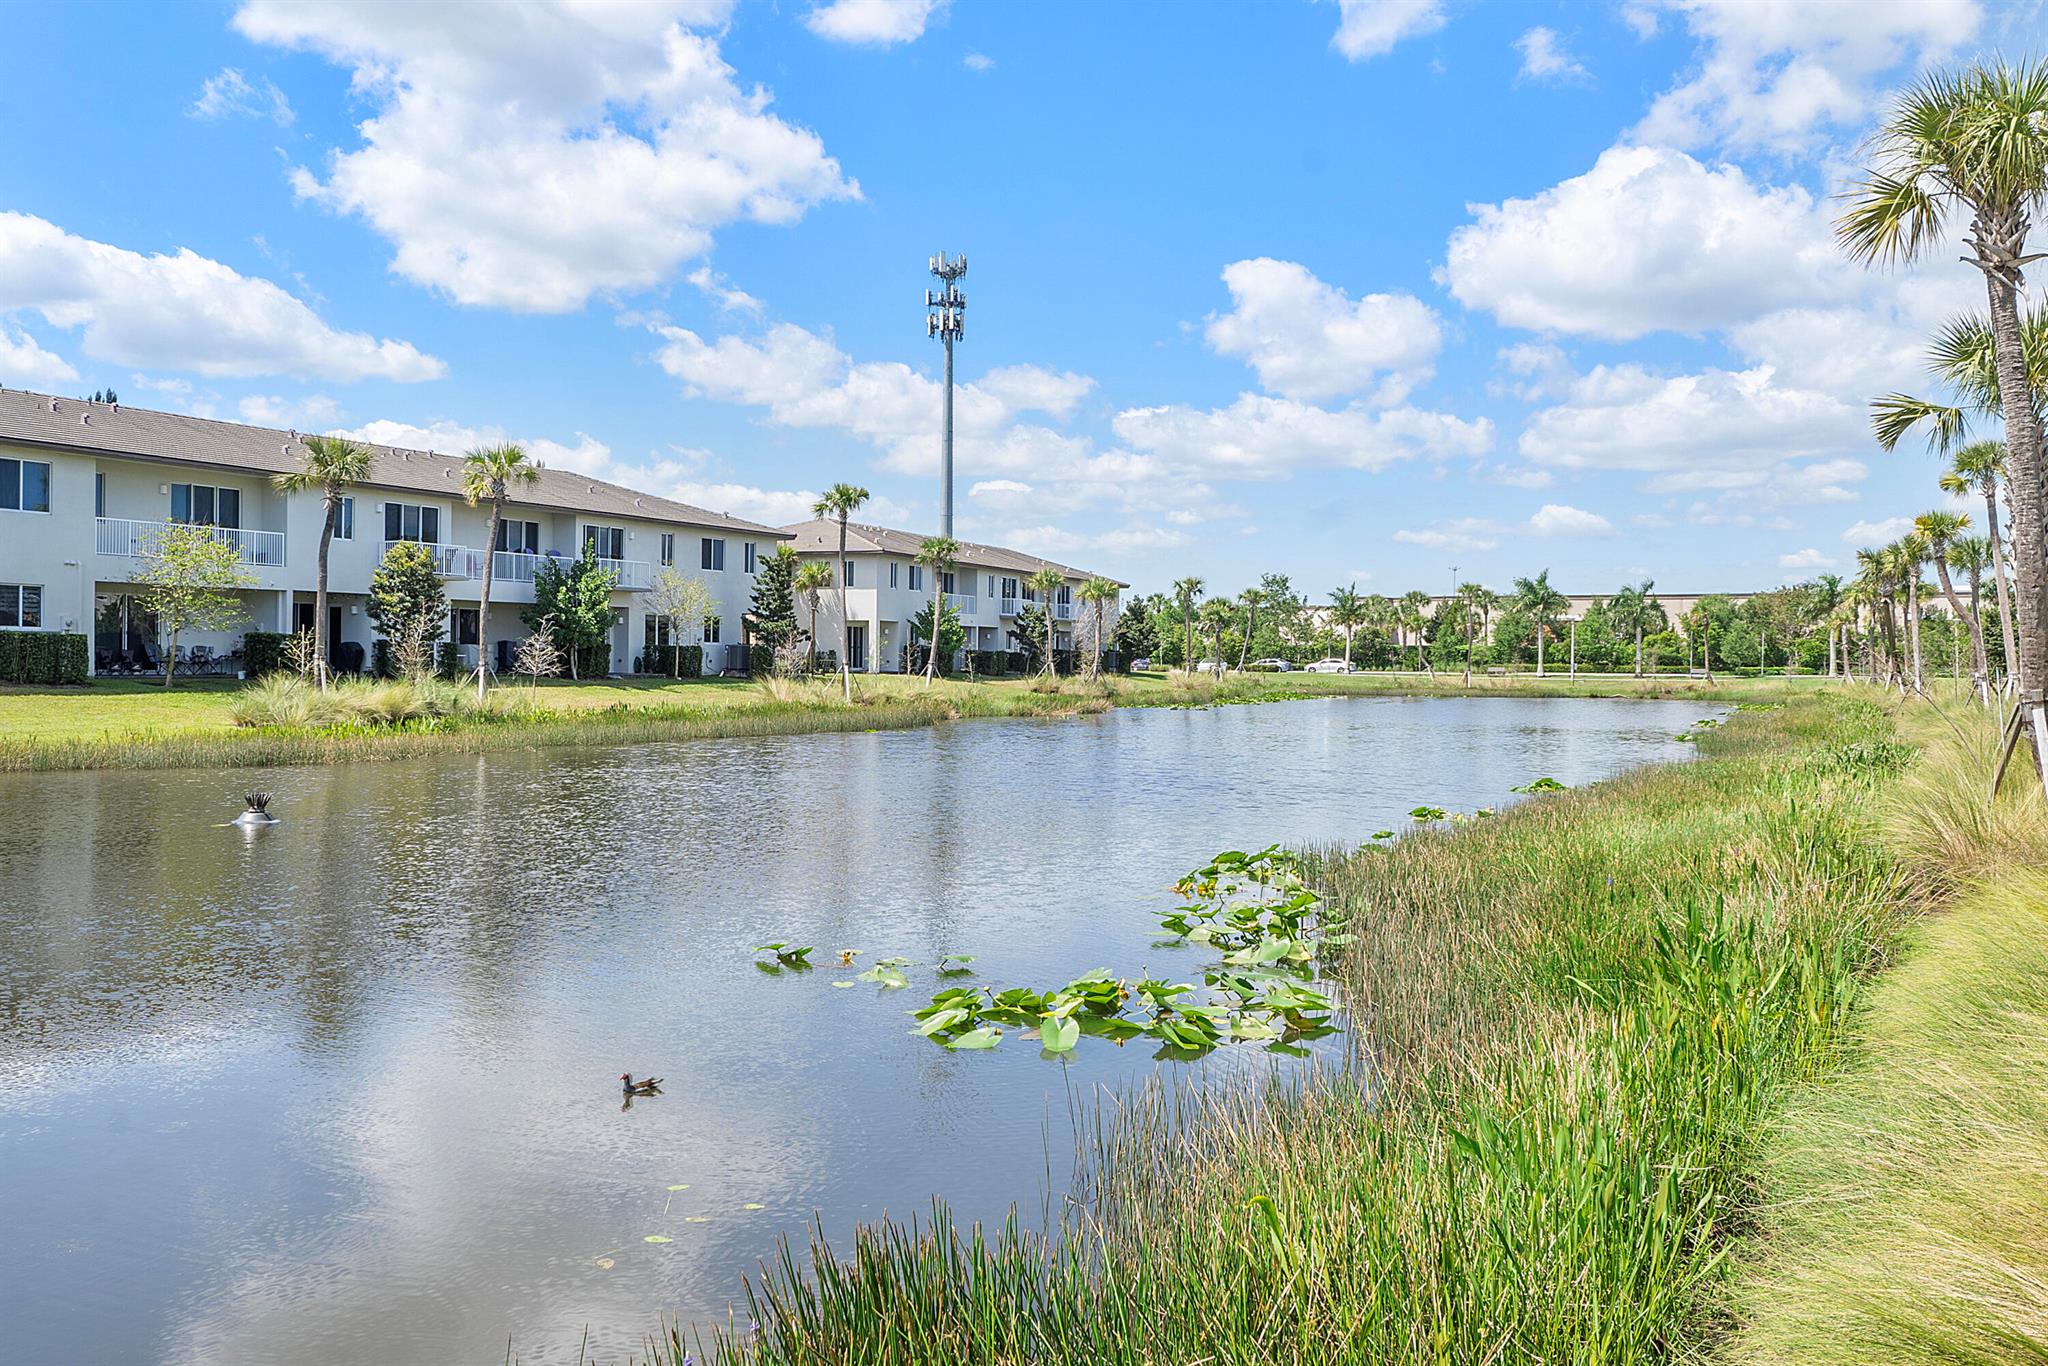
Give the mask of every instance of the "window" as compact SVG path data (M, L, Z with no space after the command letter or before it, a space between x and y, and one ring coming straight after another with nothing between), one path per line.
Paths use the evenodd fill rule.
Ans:
M724 566L725 542L722 538L707 538L701 539L701 548L700 565L702 569L722 571Z
M20 585L0 584L0 628L11 627L39 628L41 624L42 587L38 585Z
M845 559L843 563L843 582L845 587L851 588L855 585L854 562L850 559Z
M355 500L350 496L343 496L336 509L334 535L335 539L350 540L354 539Z
M954 572L941 572L939 587L944 593L953 594L956 590Z
M705 618L703 639L705 643L719 643L721 638L721 618L714 616Z
M666 566L672 566L675 561L675 537L673 533L660 533L659 562Z
M898 586L898 576L899 566L897 562L891 561L889 564L889 584L892 589Z
M46 513L50 511L50 465L46 462L0 457L0 510L10 510Z
M479 644L480 634L480 609L468 608L457 608L455 612L455 630L454 643L460 646L475 646Z
M200 484L172 484L171 489L171 521L192 524L239 528L239 490Z
M95 472L95 516L101 518L106 517L105 504L105 474L101 472Z
M540 547L540 525L537 521L505 520L500 522L495 549L515 553L538 554Z
M922 567L913 563L909 568L908 587L913 591L921 590Z
M614 560L624 560L625 530L619 527L585 526L585 545L594 547L594 553L597 557Z
M385 503L384 508L386 541L416 541L429 544L438 544L438 507L396 503Z
M744 572L751 575L757 572L758 554L757 543L747 541L744 545Z

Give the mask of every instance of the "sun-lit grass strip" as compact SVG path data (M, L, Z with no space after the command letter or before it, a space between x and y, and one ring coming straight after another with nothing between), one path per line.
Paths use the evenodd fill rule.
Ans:
M1758 1126L1793 1084L1820 1075L1835 1056L1846 1012L1897 916L1897 874L1872 840L1871 801L1906 759L1883 706L1830 695L1747 716L1702 741L1703 759L1532 802L1504 816L1328 861L1323 880L1360 937L1344 970L1358 1022L1358 1056L1349 1072L1296 1086L1139 1096L1091 1126L1080 1195L1049 1239L1022 1228L958 1229L945 1218L871 1226L842 1248L789 1248L746 1288L737 1319L759 1327L693 1345L700 1357L727 1363L810 1363L1585 1362L1667 1361L1702 1348L1726 1328L1719 1302L1738 1235L1750 1228ZM673 1337L658 1354L679 1361L686 1349Z
M1026 680L943 681L927 691L918 679L864 677L851 707L831 688L808 682L617 680L578 684L504 685L489 709L420 704L400 686L369 684L357 715L317 714L314 703L288 724L235 724L238 705L254 721L265 720L242 699L266 686L208 683L172 691L133 681L104 681L84 690L0 686L0 772L119 767L265 766L405 758L515 746L606 743L914 727L956 719L1083 715L1123 707L1195 707L1343 696L1653 697L1708 701L1780 698L1826 688L1823 680L1580 679L1476 679L1468 691L1450 674L1436 680L1392 675L1322 676L1298 674L1061 679L1057 685ZM367 705L369 689L379 689L382 708Z

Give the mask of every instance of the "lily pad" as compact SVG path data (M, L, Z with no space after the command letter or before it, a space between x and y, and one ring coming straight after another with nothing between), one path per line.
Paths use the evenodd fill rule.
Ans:
M650 1244L665 1244L670 1243L674 1240L666 1235L648 1235L644 1237L643 1242Z
M757 1202L748 1202L741 1208L751 1211L760 1210L766 1207L762 1204Z
M690 1188L689 1184L684 1183L682 1184L673 1184L668 1186L667 1190L671 1192L678 1192L686 1190Z

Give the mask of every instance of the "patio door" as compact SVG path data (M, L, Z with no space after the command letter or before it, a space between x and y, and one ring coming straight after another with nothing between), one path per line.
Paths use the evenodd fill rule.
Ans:
M336 650L340 642L342 633L342 607L330 602L326 642L329 665L336 663ZM295 608L295 631L302 634L311 632L314 628L316 604L312 602L299 602Z
M848 630L848 668L855 672L865 672L867 668L867 625L863 623L853 623Z

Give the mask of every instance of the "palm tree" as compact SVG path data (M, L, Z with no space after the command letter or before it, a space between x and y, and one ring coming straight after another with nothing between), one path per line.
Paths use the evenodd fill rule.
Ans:
M1988 662L1988 641L1983 634L1981 580L1991 563L1991 550L1987 537L1964 535L1955 537L1950 543L1947 556L1950 566L1968 576L1971 618L1976 624L1979 639L1984 641L1986 686L1990 681Z
M1973 685L1982 699L1988 700L1988 663L1981 627L1973 613L1967 612L1951 581L1949 558L1953 544L1969 526L1968 515L1942 510L1935 510L1919 515L1914 524L1916 533L1925 543L1935 568L1942 593L1956 619L1966 625L1971 637L1973 664Z
M1056 635L1054 615L1055 605L1054 596L1064 582L1064 576L1057 570L1047 567L1031 575L1028 581L1042 603L1045 622L1045 638L1044 669L1049 677L1056 676L1057 671L1054 658Z
M1247 662L1249 647L1256 623L1257 608L1263 597L1261 590L1256 587L1247 587L1238 598L1244 609L1244 627L1238 669L1243 671Z
M1568 600L1549 583L1547 568L1533 578L1521 577L1514 580L1513 600L1518 607L1529 615L1535 623L1537 652L1537 678L1545 677L1545 637L1553 626L1558 613L1568 605Z
M478 676L478 700L482 701L489 672L489 619L494 561L505 502L511 485L532 485L540 479L537 465L530 462L526 450L515 444L502 444L472 449L465 455L462 494L470 508L487 499L490 508L479 609Z
M1860 572L1854 582L1857 595L1876 619L1873 634L1873 648L1878 656L1876 671L1888 684L1893 675L1893 661L1897 658L1896 641L1891 605L1893 592L1890 560L1886 549L1865 549L1855 552Z
M841 624L839 662L845 701L851 702L850 631L845 568L848 520L852 514L871 497L867 489L841 482L836 484L813 504L814 517L836 519L838 526L838 556L833 576L837 582Z
M1205 592L1205 581L1199 577L1190 576L1177 580L1173 586L1173 592L1180 605L1185 631L1185 649L1182 667L1192 673L1196 662L1194 652L1196 624L1194 603Z
M1423 609L1430 604L1429 595L1421 590L1409 590L1399 601L1396 607L1400 627L1412 635L1415 649L1418 669L1426 669L1433 680L1433 664L1427 657L1425 631L1427 619Z
M815 668L816 648L816 619L821 592L832 586L836 576L830 568L821 562L813 560L803 563L792 576L792 591L804 599L809 615L810 625L805 673L809 674Z
M1481 635L1484 639L1487 613L1495 596L1480 583L1468 582L1458 586L1457 596L1462 608L1465 653L1463 671L1463 682L1469 684L1471 675L1472 619L1475 611L1479 614L1481 622Z
M1875 164L1855 190L1838 225L1838 239L1853 257L1866 262L1906 262L1946 244L1949 218L1968 213L1967 262L1981 271L1987 290L1995 367L2007 445L2021 635L2018 674L2021 703L2029 718L2040 780L2048 792L2048 706L2041 693L2048 680L2048 543L2044 543L2042 427L2029 381L2018 295L2023 285L2028 223L2048 195L2048 67L2034 61L2016 67L2000 61L1925 77L1898 97L1874 138Z
M1344 633L1344 659L1346 674L1350 673L1355 632L1366 620L1364 598L1356 591L1355 584L1334 590L1331 594L1330 622Z
M1114 581L1098 575L1089 578L1078 588L1078 597L1091 607L1093 616L1093 646L1089 675L1091 680L1099 678L1101 658L1106 640L1104 615L1107 605L1117 598L1120 586Z
M926 679L927 688L935 681L942 616L942 576L956 561L960 551L960 543L949 537L932 537L924 539L915 558L917 563L926 567L931 574L933 591L931 637L928 641Z
M372 451L367 445L344 437L309 435L299 439L304 451L300 469L274 475L273 484L280 492L291 493L320 489L323 497L323 516L317 556L314 632L315 678L323 692L328 686L328 567L330 547L346 489L369 479Z
M1220 679L1224 671L1223 652L1223 636L1234 625L1235 613L1233 604L1229 598L1210 598L1202 604L1200 611L1201 623L1211 642L1211 657L1214 667L1215 676Z
M1608 602L1609 615L1616 625L1632 633L1634 644L1634 677L1642 678L1644 661L1643 644L1645 629L1655 602L1653 597L1654 579L1646 578L1639 584L1625 584Z
M1916 691L1924 691L1921 642L1920 590L1923 582L1922 569L1928 557L1929 549L1925 539L1917 530L1905 534L1895 543L1896 569L1904 585L1906 593L1906 634L1911 657L1911 686Z
M2008 573L2003 554L1998 507L1998 488L2005 469L2006 448L2002 442L1986 440L1971 443L1956 451L1952 457L1950 470L1941 477L1943 491L1960 494L1974 488L1984 495L1987 521L1986 539L1989 544L1995 591L2001 623L2006 671L2012 672L2018 655L2015 633L2015 623L2008 592Z

